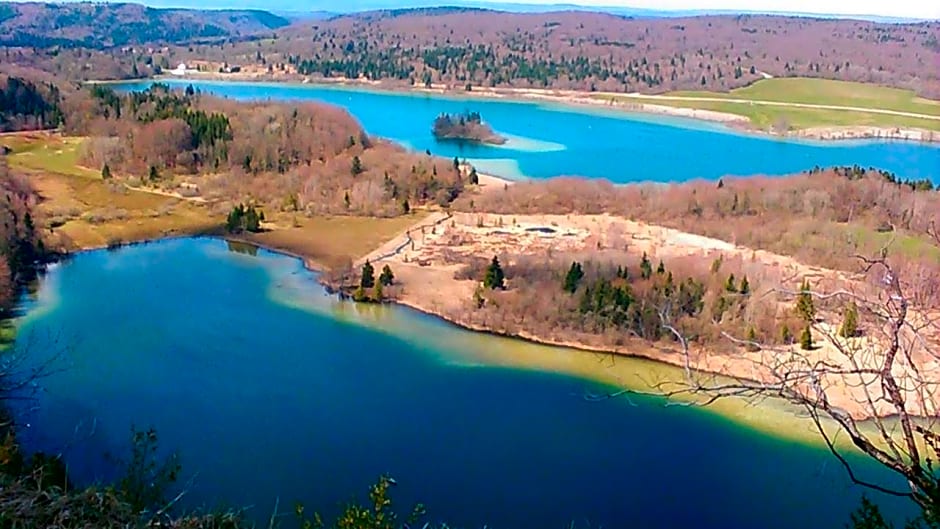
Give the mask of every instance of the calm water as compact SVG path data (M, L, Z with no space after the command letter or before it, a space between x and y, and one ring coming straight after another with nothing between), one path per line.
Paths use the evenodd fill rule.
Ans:
M819 166L846 165L876 166L908 178L929 178L940 184L940 147L900 141L888 142L855 141L843 142L793 141L732 132L720 125L679 118L652 117L598 109L573 109L554 105L451 98L419 94L386 93L333 87L255 83L195 82L200 90L235 99L316 100L346 107L371 134L388 138L420 151L428 149L441 156L467 158L487 172L513 178L542 178L561 175L601 177L620 183L643 181L677 182L698 178L715 179L727 175L785 175ZM462 148L452 143L437 143L430 132L433 119L442 112L461 112L465 110L479 111L495 130L511 139L507 145L498 147L479 146ZM122 89L145 89L149 82L119 84ZM190 81L170 81L182 87Z
M230 251L223 240L185 239L83 254L50 270L34 300L29 300L18 346L40 355L63 350L66 370L47 379L37 407L21 411L30 425L23 436L28 448L64 452L72 473L82 482L113 478L108 454L124 453L131 425L157 427L164 448L181 451L185 480L192 479L189 505L252 505L251 515L265 520L277 500L288 510L296 499L331 513L341 501L362 493L379 474L388 472L400 482L395 494L405 504L422 500L435 518L465 528L563 528L572 520L596 527L770 529L840 528L860 496L833 459L821 449L757 433L702 409L664 406L658 399L637 398L590 402L584 396L605 387L560 371L603 370L608 363L586 353L534 346L462 331L438 321L401 308L357 307L326 295L298 260L261 251L255 256ZM653 367L647 362L624 360L614 365L624 377ZM863 476L886 478L877 467L860 461ZM541 370L511 367L528 363L543 365Z

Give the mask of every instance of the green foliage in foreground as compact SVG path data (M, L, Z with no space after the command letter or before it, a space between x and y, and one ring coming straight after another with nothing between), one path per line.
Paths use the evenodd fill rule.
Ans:
M38 453L27 459L21 456L11 431L6 433L0 443L0 529L15 529L56 528L61 529L141 529L158 527L172 529L252 529L256 527L237 512L175 513L174 505L181 496L169 497L169 489L175 483L181 468L176 453L164 458L157 457L157 435L153 428L145 431L132 429L131 457L122 464L124 476L114 485L98 486L76 489L68 482L65 466L58 457L50 457ZM318 514L307 515L303 505L296 505L295 514L303 529L403 529L407 527L421 527L432 529L438 526L422 523L425 510L423 505L415 505L405 517L396 512L390 493L396 482L388 476L382 476L370 489L368 503L350 502L335 520L327 522ZM275 521L265 527L272 529L281 526Z

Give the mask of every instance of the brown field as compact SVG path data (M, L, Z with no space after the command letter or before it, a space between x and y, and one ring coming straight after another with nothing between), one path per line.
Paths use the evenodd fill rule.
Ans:
M283 251L303 257L311 265L321 268L342 268L400 234L414 224L420 222L427 216L427 212L417 212L412 215L388 218L344 216L329 216L307 217L285 213L277 215L273 222L265 223L266 232L255 234L246 234L240 238L266 247Z

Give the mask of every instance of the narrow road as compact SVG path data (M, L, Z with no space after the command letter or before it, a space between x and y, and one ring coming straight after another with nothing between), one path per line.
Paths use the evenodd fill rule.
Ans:
M605 93L605 95L622 98L639 99L647 99L657 101L678 101L732 103L771 106L828 110L850 111L890 115L932 120L940 120L940 115L934 115L883 109L848 106L801 103L744 99L711 97L632 94Z

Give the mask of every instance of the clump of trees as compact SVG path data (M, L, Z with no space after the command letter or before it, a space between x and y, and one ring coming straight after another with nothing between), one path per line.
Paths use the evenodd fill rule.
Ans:
M263 210L257 209L252 203L246 206L241 203L233 207L226 220L226 230L230 233L238 233L245 231L256 233L261 231L261 224L265 219Z
M62 124L63 120L63 112L61 106L61 96L57 87L50 83L38 85L28 80L18 77L10 76L6 77L0 76L0 132L54 128Z
M447 139L496 144L501 144L507 141L495 133L491 127L482 121L481 115L477 112L468 111L461 114L454 115L443 113L435 119L431 130L436 139Z
M376 278L374 265L367 259L361 268L358 285L352 295L353 300L357 302L371 302L380 303L384 301L386 296L385 289L394 284L394 274L391 268L388 264L384 265L378 278Z

